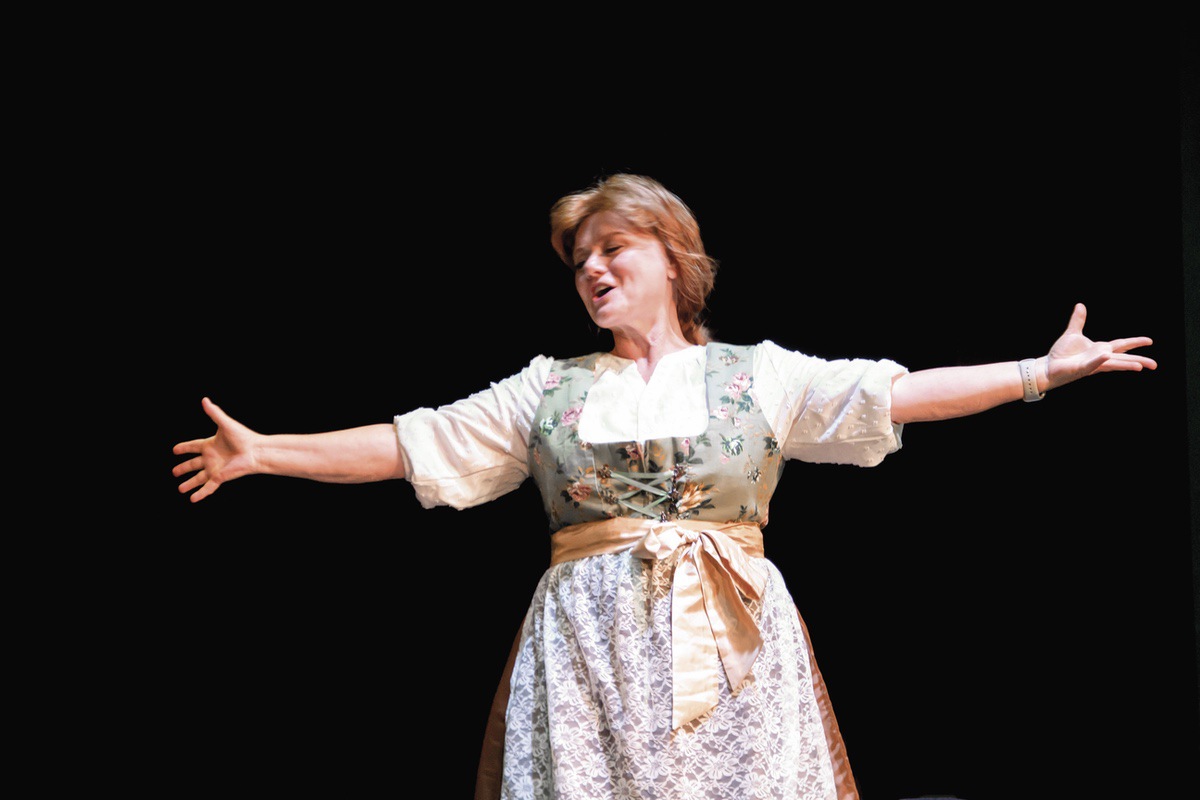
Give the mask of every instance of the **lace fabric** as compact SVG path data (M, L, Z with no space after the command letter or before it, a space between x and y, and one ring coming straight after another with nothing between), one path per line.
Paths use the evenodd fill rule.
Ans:
M762 798L777 800L836 800L834 770L817 700L803 629L779 571L765 559L755 559L769 574L763 600L751 605L765 638L752 676L732 695L721 673L723 703L687 727L671 733L670 575L669 569L622 552L552 566L537 587L516 656L506 718L507 730L501 799L506 800L578 800L598 798L617 800L720 800ZM798 713L778 713L779 709L798 709Z

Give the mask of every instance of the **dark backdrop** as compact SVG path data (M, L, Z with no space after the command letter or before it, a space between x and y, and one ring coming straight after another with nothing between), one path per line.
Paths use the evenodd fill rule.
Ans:
M265 433L315 431L382 421L411 408L449 402L519 370L536 354L571 355L608 345L589 329L568 274L548 246L546 214L554 199L614 170L652 174L690 203L720 269L711 304L716 337L737 343L765 339L821 356L891 357L913 369L1042 355L1082 300L1092 338L1152 335L1158 372L1101 376L973 418L907 427L902 450L874 469L789 463L774 502L766 542L807 621L866 800L952 792L966 798L1184 796L1196 780L1197 710L1187 428L1185 324L1181 208L1181 72L1190 67L1174 24L1127 28L1114 21L1098 27L1009 25L948 40L930 33L810 35L794 53L776 41L757 50L615 68L578 43L542 53L490 46L456 78L447 63L342 43L335 56L275 37L271 49L226 44L216 66L179 58L148 102L132 182L144 231L129 256L150 268L149 301L135 300L113 321L143 392L151 493L125 516L152 535L132 540L97 618L122 691L80 695L135 722L142 781L174 789L275 791L314 788L332 795L413 794L419 778L438 787L417 796L469 797L484 720L509 645L548 557L546 529L533 485L476 510L420 510L407 483L336 486L258 476L234 483L194 507L174 491L172 443L212 432L198 404L206 393L242 422Z

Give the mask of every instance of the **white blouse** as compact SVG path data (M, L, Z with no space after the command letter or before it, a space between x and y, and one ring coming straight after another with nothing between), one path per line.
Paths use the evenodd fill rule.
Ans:
M446 505L461 509L487 502L517 488L529 475L526 457L532 422L554 359L540 354L518 373L464 399L433 409L421 407L393 418L406 476L423 508ZM874 466L901 447L902 425L890 421L891 382L907 369L891 360L846 359L826 360L783 348L768 340L755 347L753 394L783 448L783 457L811 462ZM707 428L709 416L704 378L706 347L698 345L667 355L657 364L649 382L643 380L633 361L606 354L598 360L596 381L589 392L578 423L580 438L588 442L636 441L698 434Z

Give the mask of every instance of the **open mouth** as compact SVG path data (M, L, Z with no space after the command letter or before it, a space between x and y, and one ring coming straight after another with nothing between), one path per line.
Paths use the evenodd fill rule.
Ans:
M593 296L597 299L604 296L614 288L609 286L607 287L603 287L597 291Z

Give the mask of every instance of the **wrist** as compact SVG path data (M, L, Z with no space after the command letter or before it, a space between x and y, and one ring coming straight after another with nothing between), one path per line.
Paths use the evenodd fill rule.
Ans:
M1040 384L1038 373L1042 371L1039 367L1040 359L1028 358L1018 361L1018 367L1021 379L1023 398L1026 403L1039 401L1043 398L1045 393Z

